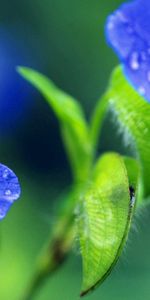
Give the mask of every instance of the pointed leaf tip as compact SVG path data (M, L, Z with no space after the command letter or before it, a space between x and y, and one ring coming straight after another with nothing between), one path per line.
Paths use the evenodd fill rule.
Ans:
M92 149L89 136L89 129L80 103L71 96L63 91L55 85L52 81L42 74L32 69L25 67L18 67L17 69L21 76L22 76L36 88L45 98L47 102L53 110L59 121L61 125L61 132L72 167L73 175L80 180L83 180L87 171L91 153Z

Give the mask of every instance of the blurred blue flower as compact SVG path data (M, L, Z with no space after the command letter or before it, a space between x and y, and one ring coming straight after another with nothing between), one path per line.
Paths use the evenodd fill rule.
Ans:
M16 71L16 65L33 65L34 61L33 56L27 45L23 45L22 43L20 28L7 28L1 27L0 30L0 135L5 134L11 134L20 124L23 119L25 119L28 110L31 106L32 100L31 93L32 90L27 83L22 80L22 79Z
M0 164L0 220L4 218L14 201L16 201L19 197L21 192L20 185L18 181L18 179L14 173L14 172L4 165Z
M108 17L106 25L106 36L109 44L114 48L123 64L125 74L129 80L138 91L142 95L150 102L150 0L136 0L124 4L117 10L113 14Z

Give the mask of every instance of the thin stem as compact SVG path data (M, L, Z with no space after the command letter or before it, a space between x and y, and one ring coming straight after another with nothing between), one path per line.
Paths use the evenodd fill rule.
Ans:
M58 217L58 220L55 225L50 239L49 239L47 244L43 250L41 255L38 260L36 270L34 275L28 287L23 296L19 300L33 300L33 298L43 284L47 278L49 276L63 263L71 249L73 243L74 237L75 232L74 231L75 226L74 225L74 211L76 204L77 199L78 199L81 188L81 186L76 186L70 193L66 199ZM83 191L83 185L82 188Z
M97 147L98 142L98 138L99 138L102 127L103 122L106 115L106 112L108 108L108 103L109 99L108 94L104 94L104 95L98 102L96 106L93 114L91 120L91 130L90 132L92 144L94 149L98 148Z
M72 172L73 180L77 184L86 180L89 175L91 167L93 154L93 148L91 144L89 127L88 125L84 126L81 124L80 125L77 129L79 131L74 133L72 129L71 128L67 126L63 126L61 127L61 131L63 142L71 168Z
M91 150L91 153L86 156L86 162L83 168L81 165L81 176L77 176L77 174L74 176L78 179L74 182L80 182L77 187L76 183L74 188L66 199L63 204L63 209L59 215L50 238L38 261L37 267L35 273L31 282L24 295L20 300L32 300L35 295L47 278L49 276L63 263L71 249L73 243L74 237L74 210L81 191L83 192L84 188L86 185L86 181L88 177L94 154ZM92 145L92 149L96 149L98 141L99 134L101 129L105 114L108 104L108 98L105 94L104 96L98 103L94 112L91 122L90 138L90 142Z
M71 228L69 228L65 234L65 236L58 239L55 239L50 243L41 256L37 269L32 281L29 286L27 292L26 290L25 296L20 300L33 300L33 298L49 276L55 271L56 271L59 266L63 263L66 258L69 251L72 246L74 235L74 228L72 224Z

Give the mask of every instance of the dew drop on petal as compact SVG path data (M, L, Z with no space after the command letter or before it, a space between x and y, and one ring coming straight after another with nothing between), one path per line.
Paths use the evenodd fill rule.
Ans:
M2 178L7 178L7 177L9 173L8 169L5 169L3 172L2 176L4 177Z
M130 62L130 67L134 70L138 70L140 66L139 61L139 56L137 52L133 52L131 55Z
M114 16L112 16L114 15L110 16L109 20L108 25L107 25L109 30L110 30L114 28Z
M127 19L125 15L121 10L117 10L115 14L114 12L115 18L117 17L122 23L127 24L128 24L128 17Z
M137 0L133 1L128 1L122 5L107 18L106 25L106 38L109 45L114 49L120 60L123 67L124 73L128 81L149 103L150 101L150 24L149 20L150 14L150 0ZM109 25L109 21L112 22L110 31Z
M1 164L0 165L0 220L4 218L14 201L15 201L19 198L21 191L19 182L17 177L12 170Z
M12 190L8 189L5 191L5 195L10 196L11 195L11 191Z

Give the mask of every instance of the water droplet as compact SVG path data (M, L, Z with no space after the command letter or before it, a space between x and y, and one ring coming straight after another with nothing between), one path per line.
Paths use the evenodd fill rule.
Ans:
M131 56L130 65L133 70L138 70L140 66L139 63L139 56L137 52L133 52Z
M108 30L112 30L114 27L114 20L113 19L115 18L111 17L108 22L107 25Z
M147 51L148 53L150 56L150 49L149 47Z
M19 198L21 191L19 182L17 177L13 171L4 165L0 163L0 220L2 220L6 215L14 201L15 201Z
M141 95L145 95L146 92L144 87L140 86L138 90Z
M9 189L5 190L5 194L6 196L10 196L11 195L11 191L12 190Z
M116 17L120 19L123 23L128 23L128 20L124 14L119 10L117 12L116 10L116 14L115 12Z
M2 174L3 178L7 178L9 173L8 169L5 169L3 172L3 176Z

